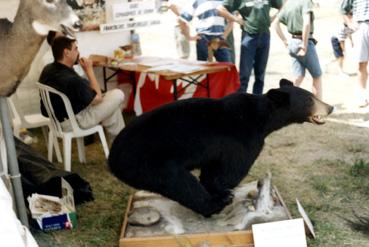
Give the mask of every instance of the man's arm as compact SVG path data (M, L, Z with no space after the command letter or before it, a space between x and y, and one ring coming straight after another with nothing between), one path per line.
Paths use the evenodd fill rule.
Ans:
M236 16L230 13L223 5L219 5L217 8L218 14L229 21L230 22L236 22L240 25L242 26L244 23L244 22L243 18L239 15Z
M311 26L311 16L312 12L308 12L303 15L303 21L302 40L302 44L300 47L300 49L297 54L299 56L305 56L305 55L307 51L308 42L310 34Z
M171 3L168 7L176 16L180 16L180 8L175 4Z
M226 40L228 36L232 31L234 26L233 23L235 22L227 22L227 24L224 31L223 35Z
M93 70L92 62L90 59L86 58L81 58L80 60L80 64L84 71L86 75L89 80L90 86L96 93L96 95L94 99L91 102L92 105L95 105L101 102L102 100L102 94L100 86L97 80Z
M193 15L195 11L195 10L191 2L190 1L180 13L178 21L182 34L189 40L198 40L199 38L200 37L196 34L195 36L191 36L190 31L189 23L191 22L194 16Z
M357 30L359 25L356 21L355 22L350 14L344 14L343 17L344 22L348 25L348 27L354 30Z
M276 32L278 36L282 41L286 48L287 46L288 48L288 43L286 38L281 28L280 24L280 20L278 16L276 16L272 23L272 25Z
M190 35L190 31L189 24L183 20L181 19L178 20L179 26L180 28L182 33L186 38L186 39L191 41L199 39L199 36L198 35L192 36Z

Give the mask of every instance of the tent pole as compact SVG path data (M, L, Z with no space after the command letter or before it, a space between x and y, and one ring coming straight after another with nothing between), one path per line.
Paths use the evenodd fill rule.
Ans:
M0 97L0 114L1 123L3 127L3 133L6 147L7 151L7 155L9 167L8 167L10 174L13 189L15 197L15 200L18 216L22 224L28 228L29 228L28 220L26 210L23 194L23 191L21 181L21 175L19 171L19 168L16 153L15 147L14 138L10 124L9 119L8 108L7 104L6 97Z

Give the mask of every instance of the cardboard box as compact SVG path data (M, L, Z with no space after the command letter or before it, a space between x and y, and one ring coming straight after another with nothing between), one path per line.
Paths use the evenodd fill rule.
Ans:
M120 237L119 243L119 247L156 247L191 246L195 246L201 243L206 242L209 246L213 246L244 247L254 246L253 235L251 230L246 230L227 232L207 233L191 234L173 235L161 236L143 237L139 237L127 238L126 233L128 221L128 216L133 206L135 199L133 196L130 196L125 214ZM285 210L289 218L292 219L291 215L279 193L276 187L274 185L273 189L276 193L279 201Z
M48 231L64 229L71 229L77 227L77 217L75 207L72 187L68 183L68 182L61 178L62 194L62 198L52 196L35 194L28 198L30 210L32 214L32 218L37 222L37 224L41 230Z

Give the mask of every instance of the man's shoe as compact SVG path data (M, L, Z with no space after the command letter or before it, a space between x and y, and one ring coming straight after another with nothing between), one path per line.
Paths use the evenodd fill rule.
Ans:
M84 137L84 145L86 146L91 144L94 143L94 134L87 136Z

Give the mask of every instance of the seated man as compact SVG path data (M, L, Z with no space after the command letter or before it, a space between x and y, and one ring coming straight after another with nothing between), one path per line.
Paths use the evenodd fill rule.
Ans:
M115 89L108 91L103 95L98 82L95 76L92 65L92 61L86 58L79 58L79 53L76 40L63 36L55 38L52 44L52 51L55 62L46 65L41 74L39 82L54 88L63 93L68 97L70 101L77 120L81 128L90 128L100 123L105 127L111 142L125 126L121 110L124 95L121 90ZM58 98L54 98L52 102L57 118L61 122L63 127L68 128L69 124L63 102ZM79 62L88 79L86 79L78 75L72 67ZM43 115L47 115L43 104L41 101L41 108Z

